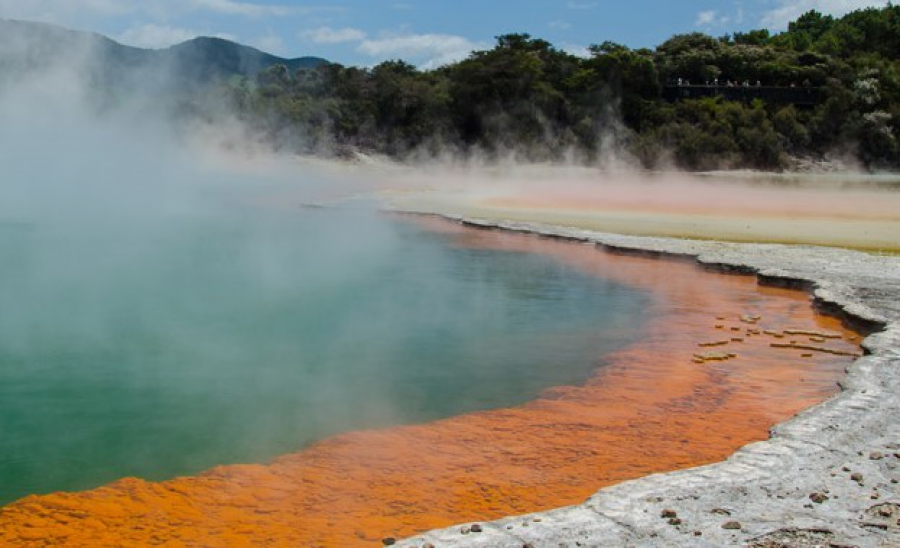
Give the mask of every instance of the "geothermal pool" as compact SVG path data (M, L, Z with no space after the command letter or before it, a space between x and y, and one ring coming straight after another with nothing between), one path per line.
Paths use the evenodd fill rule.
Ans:
M474 411L521 405L551 386L584 383L604 361L604 356L639 340L651 296L647 291L590 274L545 255L519 250L480 249L451 245L448 236L412 222L360 210L277 209L234 204L211 213L149 223L123 224L48 222L0 226L0 504L31 494L92 488L128 475L159 481L225 464L267 461L334 434L359 429L425 422Z
M579 503L603 486L653 473L716 462L749 442L767 438L769 427L835 394L844 369L860 352L857 334L814 310L805 292L759 285L755 277L707 272L691 262L611 253L586 244L468 228L443 220L386 218L369 213L304 210L260 211L253 207L211 222L175 224L168 233L79 236L78 231L44 232L39 226L5 237L5 250L20 259L0 272L19 286L15 292L3 283L4 456L8 499L31 492L92 487L125 475L136 475L87 491L28 497L0 508L0 541L18 545L145 545L169 541L189 545L370 545L439 527Z

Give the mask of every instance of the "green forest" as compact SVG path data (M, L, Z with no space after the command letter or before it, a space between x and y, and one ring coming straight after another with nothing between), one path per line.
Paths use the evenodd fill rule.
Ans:
M900 6L888 4L883 8L862 9L838 18L811 11L791 22L784 33L756 30L718 37L697 33L675 35L654 49L634 49L607 41L590 47L588 56L574 56L541 39L524 34L501 35L491 50L474 52L465 60L427 72L397 60L366 69L329 63L294 71L278 64L250 78L235 77L219 90L242 120L269 141L291 151L341 154L356 150L407 159L444 153L550 161L601 162L606 154L623 155L649 169L672 165L693 170L725 168L788 169L799 161L850 156L871 170L900 167ZM807 89L815 100L798 105L785 90ZM673 97L673 93L703 87L708 97ZM736 101L721 90L743 87L746 97ZM764 95L759 90L780 88L782 92Z

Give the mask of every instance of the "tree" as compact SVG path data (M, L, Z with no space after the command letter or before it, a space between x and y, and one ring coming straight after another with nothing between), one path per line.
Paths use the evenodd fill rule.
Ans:
M770 37L770 32L766 29L759 29L757 30L753 30L743 33L737 32L732 35L732 41L736 44L759 46L762 46L768 44Z

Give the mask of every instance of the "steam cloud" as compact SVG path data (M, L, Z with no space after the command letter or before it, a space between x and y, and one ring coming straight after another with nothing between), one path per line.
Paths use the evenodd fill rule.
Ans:
M584 298L563 266L524 263L536 274L523 278L522 262L485 262L482 256L435 251L374 211L369 198L379 188L424 185L399 178L409 170L374 162L357 167L271 154L227 114L227 104L203 104L207 116L184 118L178 98L164 93L169 76L159 66L131 74L119 88L97 86L97 44L89 39L51 64L0 82L0 361L4 378L6 435L0 446L9 479L0 500L30 492L54 470L53 487L86 488L130 474L155 479L198 471L219 463L269 459L337 431L445 416L489 405L498 393L514 404L553 384L558 371L519 372L524 348L509 304L524 295L548 295L533 306L551 303L568 320L602 310L583 311ZM420 358L417 371L434 386L419 393L392 368L448 332L462 340L434 358ZM592 345L609 342L593 336L573 337L574 342L552 349L555 358L574 351L600 355ZM530 314L548 330L566 330L570 325L550 315ZM321 212L297 206L337 202L348 204L344 211ZM595 364L579 358L568 382L578 382ZM393 297L369 288L384 283L400 284ZM450 283L435 271L456 272L463 281ZM306 398L298 408L283 404L286 398ZM400 263L395 258L413 252L420 260ZM14 47L33 48L35 42L25 37ZM607 286L601 285L593 299L607 298ZM264 425L241 418L267 415ZM458 375L446 363L461 360ZM34 461L37 453L53 465ZM452 399L441 395L456 386Z

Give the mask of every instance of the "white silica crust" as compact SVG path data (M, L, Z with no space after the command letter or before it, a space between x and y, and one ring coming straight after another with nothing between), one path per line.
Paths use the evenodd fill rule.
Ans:
M456 218L465 224L591 242L612 250L696 257L697 262L725 270L754 272L764 281L811 287L816 304L877 329L862 343L868 354L855 361L841 382L843 390L830 400L772 428L770 440L749 444L721 463L637 479L602 489L582 505L483 523L481 532L470 532L470 522L398 542L403 547L644 546L699 546L802 547L823 546L900 547L900 452L900 257L878 256L853 251L830 248L768 244L744 244L618 235L547 225ZM663 510L674 511L677 519L662 517Z

